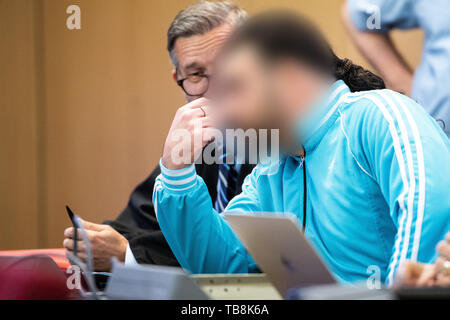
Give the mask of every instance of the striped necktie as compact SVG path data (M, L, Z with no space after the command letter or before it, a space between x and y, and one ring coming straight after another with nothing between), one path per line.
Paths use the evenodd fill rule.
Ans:
M237 173L235 166L224 163L219 165L218 179L217 188L217 195L215 205L215 210L220 213L224 210L230 200L236 195L237 181L238 180ZM226 160L226 154L222 157Z

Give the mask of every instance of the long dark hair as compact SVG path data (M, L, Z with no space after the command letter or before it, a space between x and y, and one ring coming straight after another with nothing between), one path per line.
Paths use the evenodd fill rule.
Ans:
M234 33L225 50L229 50L237 46L248 44L254 46L266 61L272 62L285 58L290 58L309 65L317 70L333 77L344 81L349 87L352 92L379 89L385 88L385 83L380 77L347 59L341 59L336 56L328 42L318 29L303 16L284 11L277 11L258 15L250 19Z

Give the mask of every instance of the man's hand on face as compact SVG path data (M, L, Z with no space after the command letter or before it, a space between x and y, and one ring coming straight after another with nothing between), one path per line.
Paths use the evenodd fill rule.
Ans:
M162 160L163 165L167 168L173 170L181 169L188 166L193 163L200 154L204 146L208 144L213 139L216 132L214 128L211 113L211 109L208 105L209 103L206 98L199 98L179 108L175 116L165 142ZM190 139L183 139L187 134L190 134Z
M444 241L439 242L436 248L440 256L436 260L434 264L427 264L412 262L406 262L402 267L397 278L397 286L423 287L438 286L450 286L450 275L448 270L444 270L444 264L446 261L450 261L450 232L448 232Z
M110 271L111 267L110 262L111 257L116 257L119 261L124 262L128 243L127 239L111 227L109 225L97 224L82 220L82 222L85 228L90 241L91 249L94 261L94 267L96 271ZM74 244L74 227L69 227L64 232L64 236L63 247L66 248L69 253L73 254ZM86 257L87 257L85 244L82 240L81 234L81 230L78 230L77 255L82 261L86 262Z

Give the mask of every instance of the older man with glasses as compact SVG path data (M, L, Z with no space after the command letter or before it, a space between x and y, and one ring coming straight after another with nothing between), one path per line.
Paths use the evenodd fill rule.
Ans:
M183 118L190 117L190 121L203 116L208 106L201 106L195 115L187 112L192 106L204 103L201 98L209 95L209 81L215 60L223 44L229 37L232 31L246 19L247 13L230 2L213 2L203 1L186 8L177 14L170 26L167 37L167 48L174 68L172 76L177 84L183 89L188 104L178 110L177 117ZM138 185L131 195L128 205L116 220L99 224L83 221L90 239L94 260L94 266L97 271L110 271L110 257L115 257L126 263L139 263L163 265L179 265L159 228L151 198L156 177L160 174L159 165L145 181ZM230 199L240 192L243 179L253 170L253 165L247 164L238 165L218 164L197 164L196 169L198 174L204 178L214 206L219 210L224 208ZM69 228L64 231L64 247L70 252L74 250L73 228ZM86 259L85 247L80 240L78 247L80 259Z

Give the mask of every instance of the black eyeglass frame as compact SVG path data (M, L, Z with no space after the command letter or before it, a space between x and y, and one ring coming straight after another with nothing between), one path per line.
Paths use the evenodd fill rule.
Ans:
M209 88L211 75L195 73L183 78L176 81L178 86L180 86L187 96L201 96L207 92ZM204 78L208 81L205 89L203 92L196 94L192 94L187 91L184 86L184 81L189 80L190 76L191 77L194 76ZM177 73L178 75L178 71L177 69Z

